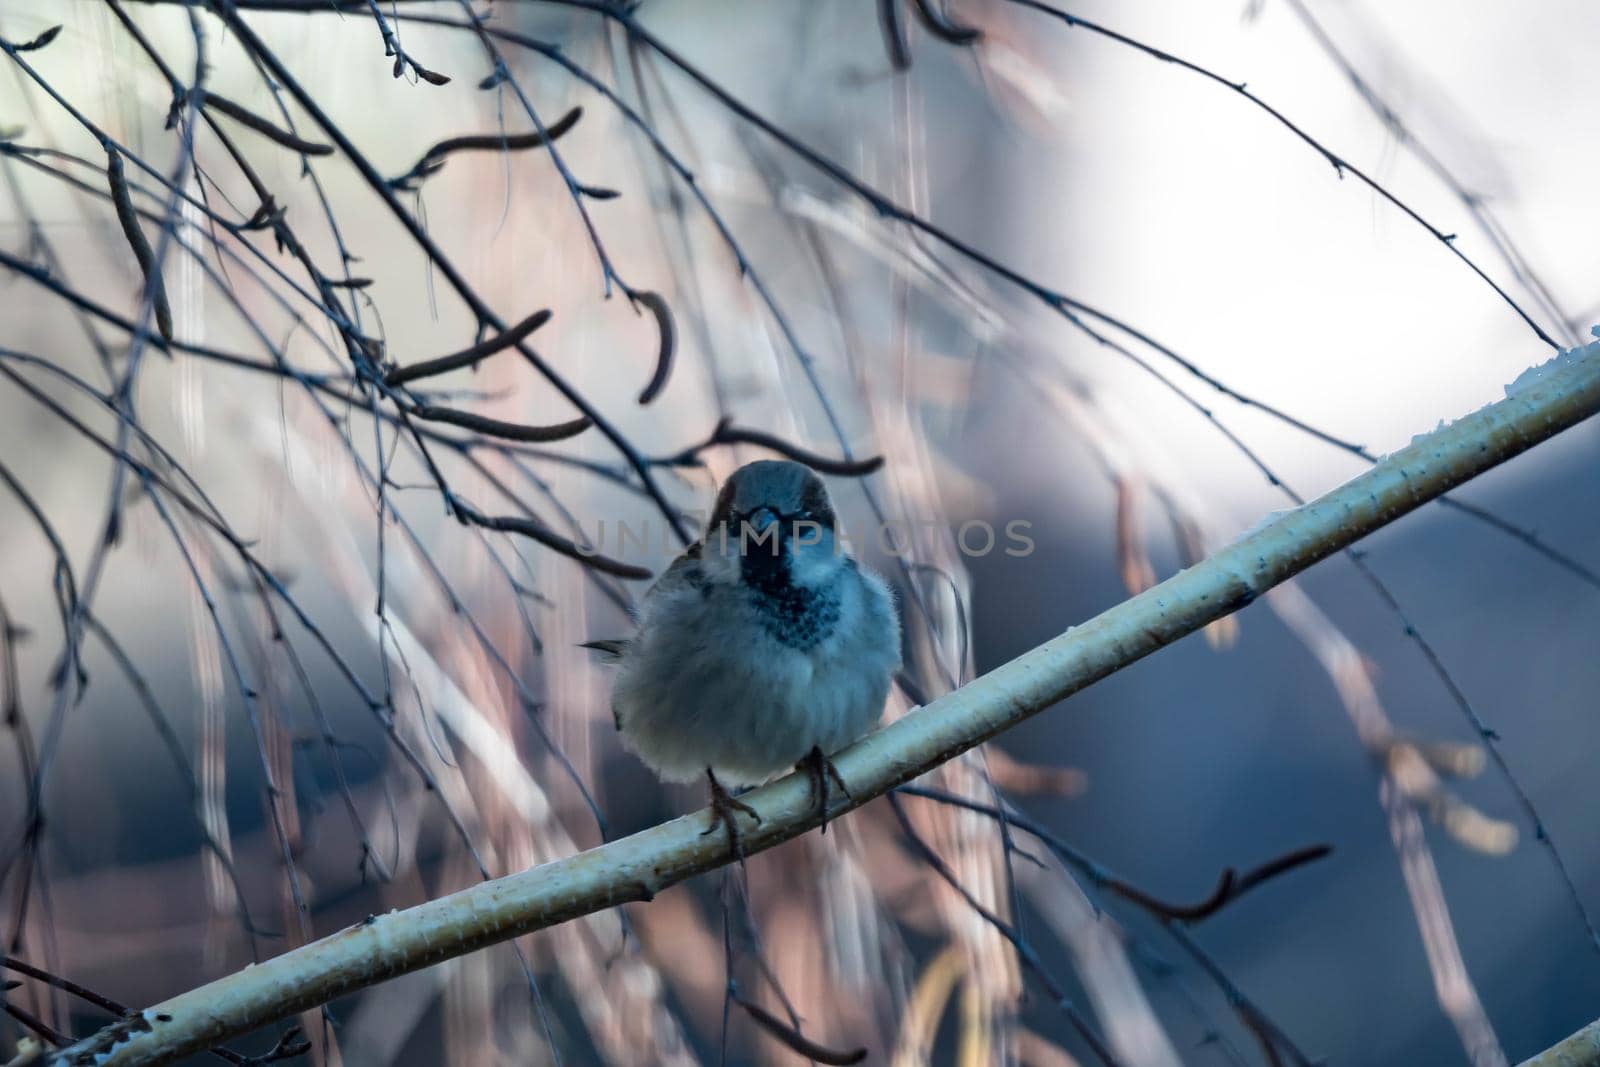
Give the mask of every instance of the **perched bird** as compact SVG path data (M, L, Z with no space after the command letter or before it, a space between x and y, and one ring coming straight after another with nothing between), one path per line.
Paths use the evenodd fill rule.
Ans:
M589 642L619 663L611 700L615 723L626 745L667 782L708 777L714 817L707 834L723 824L736 851L740 848L733 809L759 817L725 788L760 783L782 770L803 765L811 774L817 805L826 813L829 779L844 787L829 757L868 731L878 721L900 659L900 630L887 584L843 551L829 494L819 476L801 463L768 460L749 463L734 473L721 489L703 537L678 557L643 597L636 634L628 640Z

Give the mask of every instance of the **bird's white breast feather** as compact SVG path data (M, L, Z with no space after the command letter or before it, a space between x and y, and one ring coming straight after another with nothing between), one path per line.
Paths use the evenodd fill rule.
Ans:
M898 622L889 591L880 578L846 562L830 582L838 592L838 621L812 648L796 648L774 638L762 624L749 590L739 584L694 582L677 566L646 597L638 634L623 657L613 693L613 707L626 744L667 781L691 781L712 768L726 784L754 784L792 766L817 746L830 755L868 731L880 717L899 658Z

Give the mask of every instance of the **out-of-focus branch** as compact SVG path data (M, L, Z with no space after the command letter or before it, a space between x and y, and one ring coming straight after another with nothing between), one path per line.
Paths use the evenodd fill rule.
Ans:
M705 441L673 455L654 461L664 466L695 466L701 463L701 453L715 446L733 444L747 444L767 449L807 465L820 472L839 476L862 477L874 473L885 464L882 455L859 459L834 459L797 446L765 431L735 426L731 417L723 417Z
M848 788L819 813L805 775L792 775L743 797L762 819L740 818L744 854L771 848L872 799L1010 728L1056 702L1203 627L1426 502L1600 411L1600 347L1600 340L1525 375L1504 399L1417 439L1350 481L1278 517L1203 561L882 729L835 757ZM653 894L687 878L734 861L725 836L703 834L707 813L701 811L585 852L368 921L154 1006L62 1051L48 1062L63 1065L90 1060L113 1067L165 1063L347 993L513 937Z
M1600 1020L1596 1020L1557 1044L1522 1062L1518 1067L1600 1067Z

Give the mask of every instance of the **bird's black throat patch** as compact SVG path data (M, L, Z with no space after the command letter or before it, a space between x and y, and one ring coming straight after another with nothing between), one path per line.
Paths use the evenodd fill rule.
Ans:
M810 649L826 638L838 622L840 611L838 594L832 590L804 588L793 581L791 571L791 557L788 551L771 552L763 546L742 555L741 574L744 584L749 591L758 617L768 634L784 645L801 650Z

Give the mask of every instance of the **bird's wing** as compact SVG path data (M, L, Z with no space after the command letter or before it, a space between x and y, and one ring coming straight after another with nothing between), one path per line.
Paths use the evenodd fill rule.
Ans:
M701 589L705 581L700 562L704 542L698 541L689 546L645 593L645 616L649 615L648 605L653 599L671 596L686 589ZM631 641L627 639L599 639L581 643L581 647L599 652L603 663L616 663L627 654ZM618 729L623 728L614 703L613 718Z
M669 595L685 587L698 588L704 583L699 563L704 543L697 541L688 547L661 576L645 595L646 602L663 595ZM625 655L630 643L627 639L599 639L581 643L579 647L601 652L603 662L613 663Z
M675 592L685 586L696 588L703 587L705 579L701 563L704 547L704 541L696 541L687 547L674 561L646 594L647 598L659 594Z
M601 661L609 664L618 662L625 653L629 644L626 639L601 639L581 643L579 647L601 652ZM620 731L621 722L614 702L612 708L614 725Z

